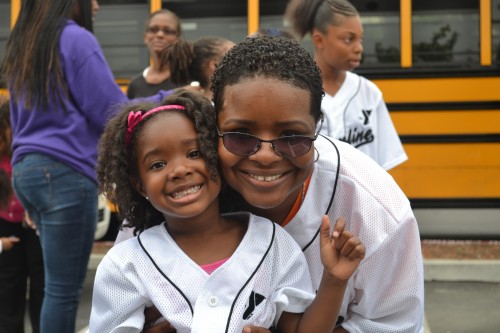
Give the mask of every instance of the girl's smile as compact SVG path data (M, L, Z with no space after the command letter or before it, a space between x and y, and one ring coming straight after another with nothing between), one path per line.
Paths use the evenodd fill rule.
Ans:
M152 120L144 124L138 137L138 164L140 183L136 186L139 190L151 203L154 207L162 213L169 222L179 219L189 219L193 220L197 217L202 217L205 212L217 212L220 184L212 181L203 156L200 151L197 140L197 134L191 120L181 113L174 111L164 111L158 114L150 116Z

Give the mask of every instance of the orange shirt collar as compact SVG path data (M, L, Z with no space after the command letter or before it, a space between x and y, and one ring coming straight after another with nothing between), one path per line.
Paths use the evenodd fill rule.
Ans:
M294 217L299 210L307 192L308 188L312 175L312 173L306 180L304 183L292 208L288 214L284 221L281 225L283 227L289 223Z

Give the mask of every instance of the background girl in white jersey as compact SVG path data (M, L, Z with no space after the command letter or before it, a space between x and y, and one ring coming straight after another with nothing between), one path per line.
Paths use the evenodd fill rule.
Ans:
M359 13L353 5L346 0L292 0L288 5L286 15L296 33L301 37L310 34L315 50L315 60L321 70L323 77L323 87L326 93L321 105L326 117L325 123L321 133L351 144L371 157L386 170L391 169L408 159L398 135L392 122L381 92L374 83L350 71L360 66L363 49L363 29Z
M321 232L321 254L325 269L320 287L313 290L305 258L301 250L285 231L271 221L245 213L220 215L218 197L221 185L217 169L217 131L213 107L209 100L197 94L185 91L168 97L163 106L157 107L147 104L129 106L109 122L100 141L97 171L101 189L118 205L118 210L131 226L141 234L118 244L109 251L99 266L96 274L89 332L141 332L144 326L144 307L154 305L177 332L242 332L245 325L274 326L281 332L332 332L347 282L364 256L364 247L356 237L344 228L345 222L341 218L330 235L329 217L323 216ZM306 154L308 148L280 146L284 154ZM315 134L312 126L310 136Z

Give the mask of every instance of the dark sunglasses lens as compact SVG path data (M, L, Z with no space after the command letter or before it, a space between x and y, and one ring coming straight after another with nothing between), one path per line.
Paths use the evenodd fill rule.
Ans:
M250 135L243 134L239 133L225 133L223 136L223 143L226 149L231 152L238 155L249 155L254 153L256 148L260 143L258 139Z
M274 145L279 152L279 154L285 157L299 157L307 153L311 148L313 140L308 137L297 136L297 137L292 136L290 137L283 137L278 139L274 141Z

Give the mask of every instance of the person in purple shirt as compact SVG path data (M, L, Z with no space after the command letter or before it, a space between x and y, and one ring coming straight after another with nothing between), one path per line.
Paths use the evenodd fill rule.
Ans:
M11 118L13 137L13 186L19 200L34 221L39 231L45 266L45 296L41 313L41 333L75 332L76 313L93 243L97 216L97 182L94 168L97 156L97 142L115 105L125 103L128 99L116 83L98 42L92 33L92 20L98 8L97 0L34 0L23 1L17 21L7 41L3 68L10 95ZM158 102L171 92L161 92L149 98L152 102Z

